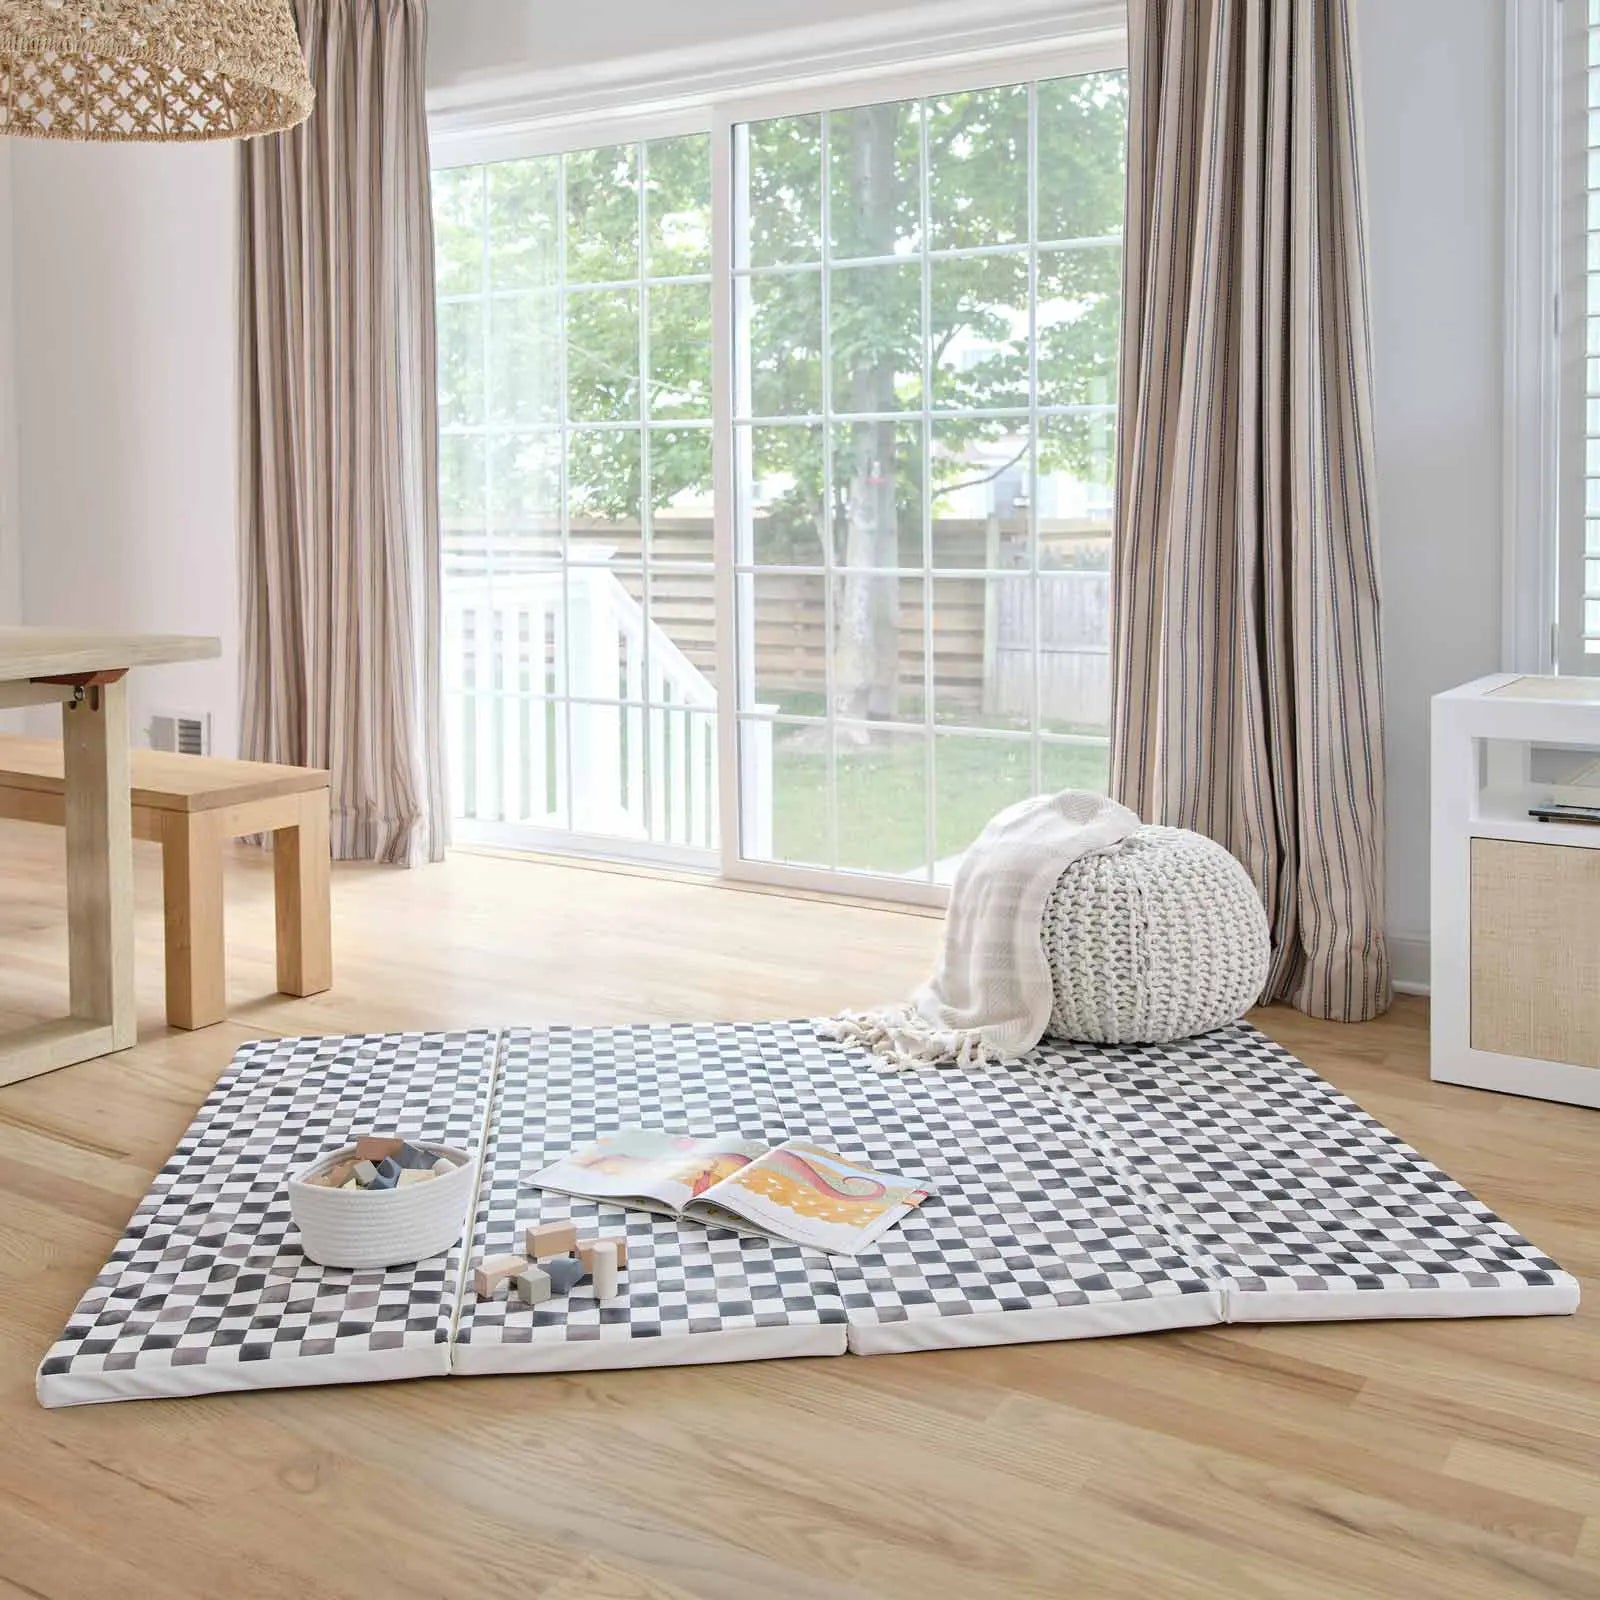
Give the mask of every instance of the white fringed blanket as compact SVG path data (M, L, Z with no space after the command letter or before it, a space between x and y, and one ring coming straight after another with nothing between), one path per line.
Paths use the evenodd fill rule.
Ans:
M1082 791L1066 791L1014 804L993 818L964 856L952 888L937 970L908 1003L830 1019L821 1029L825 1037L865 1046L899 1068L942 1063L966 1066L1022 1055L1040 1043L1051 1013L1052 983L1041 932L1047 897L1064 870L1076 860L1117 848L1141 823L1136 813L1102 796Z

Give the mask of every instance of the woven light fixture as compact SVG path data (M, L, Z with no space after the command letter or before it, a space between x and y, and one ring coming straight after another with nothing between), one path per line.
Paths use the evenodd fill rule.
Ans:
M89 141L193 141L244 137L289 129L309 116L313 94L288 0L0 0L0 134Z

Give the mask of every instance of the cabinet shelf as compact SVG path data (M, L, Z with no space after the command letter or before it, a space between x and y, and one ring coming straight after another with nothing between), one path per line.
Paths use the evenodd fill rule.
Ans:
M1497 838L1519 842L1564 845L1582 848L1600 848L1600 824L1543 821L1527 814L1531 806L1550 802L1549 788L1536 785L1520 789L1493 788L1479 791L1474 809L1467 823L1467 830L1474 837Z

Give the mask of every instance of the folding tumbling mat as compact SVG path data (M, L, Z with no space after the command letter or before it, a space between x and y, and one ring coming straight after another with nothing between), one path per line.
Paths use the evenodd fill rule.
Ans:
M1577 1306L1577 1282L1415 1151L1259 1032L1243 1024L1173 1046L1113 1048L1048 1043L1019 1063L977 1071L886 1072L865 1052L820 1041L810 1021L268 1040L241 1048L39 1368L38 1397L47 1405L430 1375L548 1371L893 1351L1082 1337L1241 1321L1563 1313ZM810 1137L870 1164L926 1179L932 1198L853 1260L532 1190L521 1175L565 1150L630 1124L762 1138ZM300 1253L284 1179L356 1129L399 1129L483 1152L483 1174L462 1242L446 1255L405 1268L366 1272L316 1267ZM479 1256L513 1251L527 1225L570 1216L628 1235L629 1259L618 1297L598 1302L585 1287L536 1307L474 1295L470 1267Z
M466 1241L444 1256L385 1271L330 1270L310 1262L301 1251L284 1186L286 1178L357 1127L404 1127L454 1147L476 1147L485 1125L500 1041L493 1032L261 1041L241 1047L130 1220L125 1233L40 1368L37 1392L46 1405L447 1374Z

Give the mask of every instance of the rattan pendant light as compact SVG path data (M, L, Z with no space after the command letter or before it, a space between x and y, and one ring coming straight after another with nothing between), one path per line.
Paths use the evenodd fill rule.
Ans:
M73 140L166 142L236 138L284 130L306 119L314 97L288 0L0 0L0 134Z

